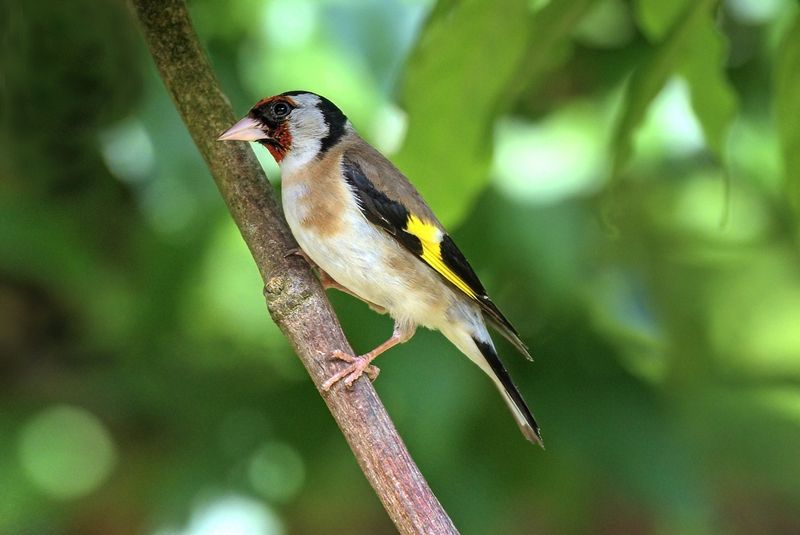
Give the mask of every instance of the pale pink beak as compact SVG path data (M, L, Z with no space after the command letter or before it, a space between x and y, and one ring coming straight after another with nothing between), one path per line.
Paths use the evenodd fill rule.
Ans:
M234 140L243 141L256 141L270 137L262 130L262 126L258 121L246 116L224 132L218 137L218 141L230 141Z

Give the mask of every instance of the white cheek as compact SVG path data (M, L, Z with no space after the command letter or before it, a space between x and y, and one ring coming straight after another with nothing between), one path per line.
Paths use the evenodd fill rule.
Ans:
M317 157L322 147L321 140L327 136L329 130L321 113L315 109L298 110L298 115L293 115L293 119L289 123L289 132L291 136L291 144L290 149L280 164L281 169L284 174L296 171Z
M279 164L283 175L286 175L295 172L313 160L318 154L321 148L321 143L318 139L304 138L296 135L292 131L292 146L284 158Z

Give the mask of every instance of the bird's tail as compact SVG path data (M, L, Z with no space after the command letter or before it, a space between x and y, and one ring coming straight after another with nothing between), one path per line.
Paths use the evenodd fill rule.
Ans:
M484 336L477 337L468 335L462 331L458 332L443 332L458 348L474 362L491 378L498 388L522 432L526 439L544 448L540 429L533 415L500 359L488 334L484 329Z

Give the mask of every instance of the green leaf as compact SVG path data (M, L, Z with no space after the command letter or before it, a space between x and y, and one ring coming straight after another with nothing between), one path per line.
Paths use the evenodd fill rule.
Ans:
M408 63L402 100L409 118L407 139L395 161L418 187L423 195L442 220L450 222L461 218L469 203L484 186L487 180L493 137L491 125L502 96L516 70L525 49L530 15L526 2L517 0L501 0L495 4L476 0L439 6L431 16Z
M726 44L723 36L716 28L712 13L708 13L687 38L692 42L683 48L687 51L676 63L677 70L686 80L690 90L693 109L701 125L709 148L722 160L725 137L738 108L736 95L725 75L725 64ZM638 0L636 4L636 15L640 28L652 40L658 42L666 36L671 26L678 22L685 6L690 5L687 0L678 0L667 2L660 0Z
M571 45L570 38L576 28L590 10L598 0L574 0L566 1L560 0L550 2L547 6L538 11L531 22L527 47L528 53L524 57L516 82L511 91L513 96L524 90L531 91L531 87L541 82L547 72L565 60L566 50Z
M674 25L689 3L689 0L672 0L668 1L660 0L638 0L635 4L635 14L640 28L645 35L653 42L659 42L666 36L670 28Z
M613 177L618 177L622 169L631 157L633 135L645 116L647 110L670 76L681 66L689 51L694 52L691 47L698 32L709 17L711 9L716 5L716 0L698 0L689 4L671 27L663 40L641 67L634 71L625 92L620 118L616 126L612 139L613 167Z
M798 15L786 33L779 47L774 77L775 89L774 111L781 145L783 159L785 187L790 200L796 211L800 211L800 24L800 15Z
M726 42L717 29L712 18L708 16L703 19L694 35L690 46L691 52L686 57L680 71L689 85L692 107L701 125L708 147L718 158L723 159L725 140L730 126L737 112L738 106L738 99L725 74Z
M553 57L567 42L575 25L585 10L594 0L554 1L534 15L525 0L500 0L496 2L467 0L462 2L440 2L432 14L408 62L402 100L409 118L407 139L401 151L394 159L416 185L444 223L455 224L463 218L474 200L488 182L493 139L493 123L500 113L509 107L522 89L528 89L553 62Z

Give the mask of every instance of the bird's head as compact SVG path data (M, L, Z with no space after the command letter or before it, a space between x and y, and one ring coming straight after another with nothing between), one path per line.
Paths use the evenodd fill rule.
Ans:
M280 165L288 158L307 161L325 152L339 140L350 127L348 120L338 107L324 97L310 92L302 91L292 91L262 99L249 111L247 115L219 136L219 141L257 141L266 147Z

